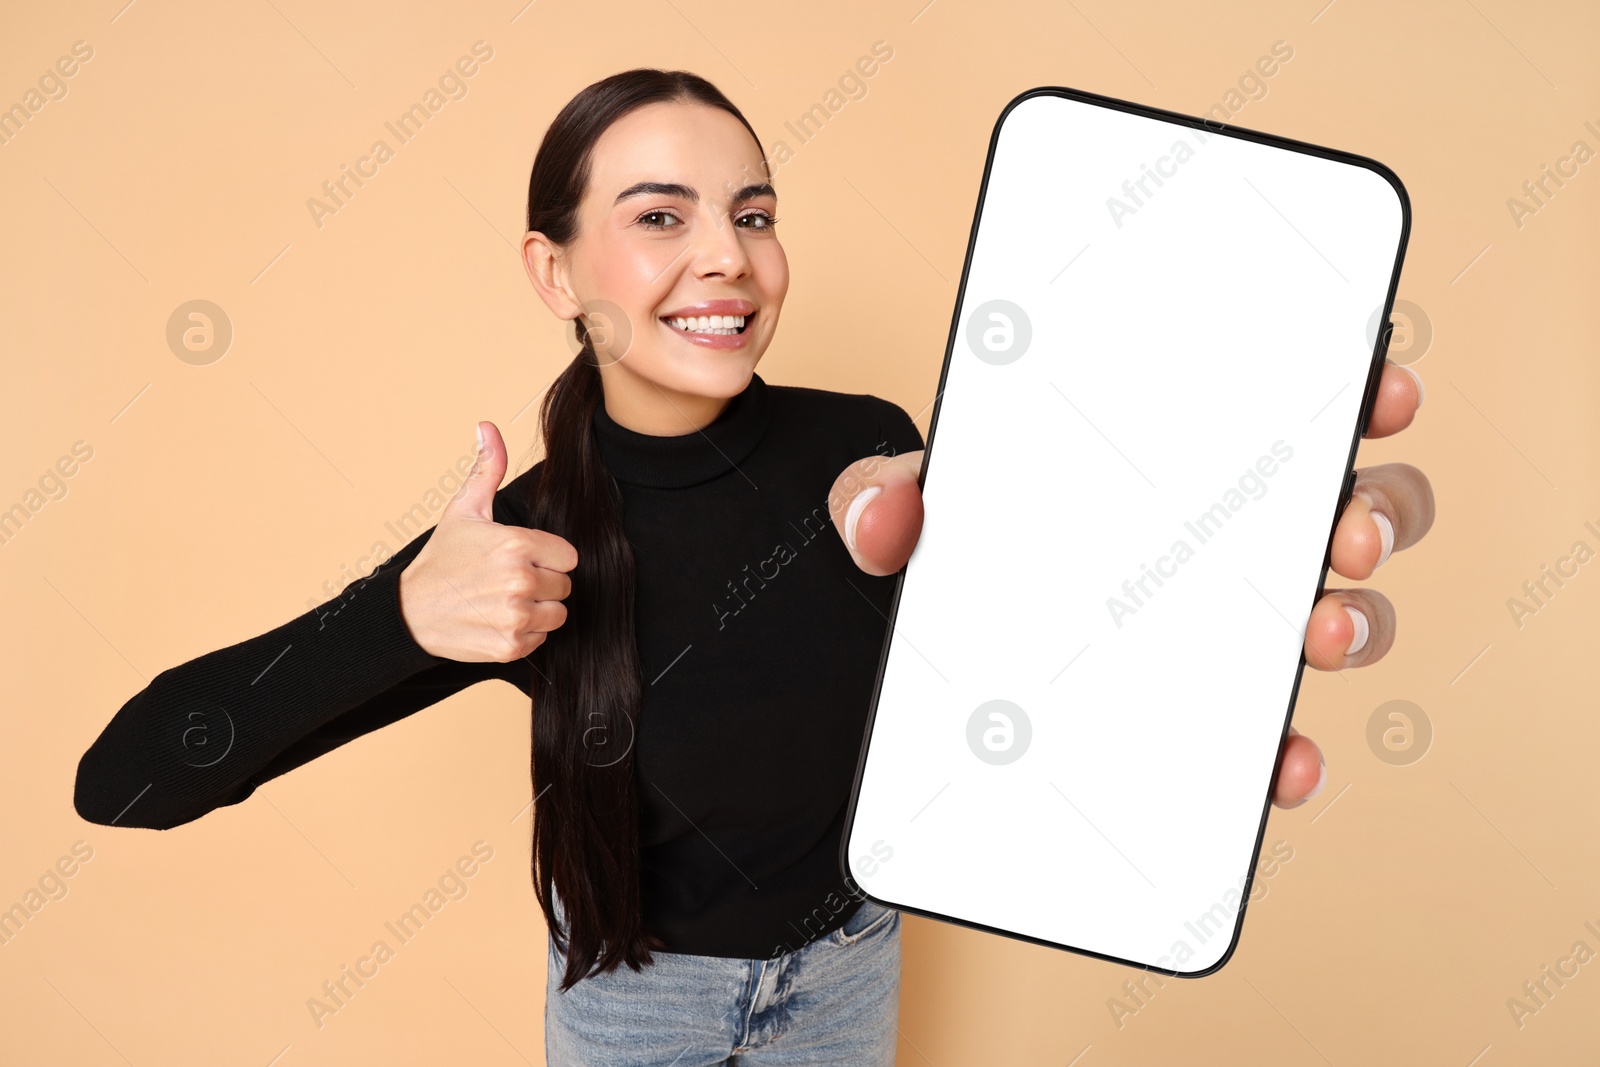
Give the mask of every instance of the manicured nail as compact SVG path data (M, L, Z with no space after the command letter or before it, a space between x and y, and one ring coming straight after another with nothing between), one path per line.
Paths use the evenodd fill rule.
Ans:
M1401 365L1413 378L1416 383L1418 399L1417 406L1420 409L1425 398L1425 388L1422 380L1418 374L1408 366Z
M1364 613L1349 605L1344 605L1344 609L1350 617L1354 628L1354 635L1346 653L1347 658L1354 655L1364 647L1369 637L1369 625Z
M858 494L852 501L847 511L845 519L845 536L847 544L853 552L856 548L856 526L860 516L866 505L877 495L881 492L881 486L871 486Z
M1326 768L1324 759L1319 769L1319 776L1317 781L1313 788L1306 795L1304 799L1308 801L1318 795L1324 786L1326 779Z
M1381 550L1376 566L1381 566L1390 556L1394 543L1394 533L1392 525L1387 516L1377 511L1371 511L1371 517L1380 532Z

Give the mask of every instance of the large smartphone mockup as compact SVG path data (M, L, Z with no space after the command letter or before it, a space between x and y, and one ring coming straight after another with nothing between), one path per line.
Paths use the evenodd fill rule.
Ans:
M1407 194L1391 170L1366 157L1066 88L1041 86L1009 101L993 131L923 460L924 527L897 586L839 860L870 899L898 909L1175 976L1196 977L1220 969L1237 944L1299 682L1307 618L1326 581L1331 534L1353 486L1353 465L1381 374L1410 216Z

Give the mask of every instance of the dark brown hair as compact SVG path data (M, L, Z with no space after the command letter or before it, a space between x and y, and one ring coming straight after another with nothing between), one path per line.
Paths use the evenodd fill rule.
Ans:
M539 408L546 458L529 494L531 526L565 537L577 551L566 620L534 652L531 777L535 795L532 851L535 892L556 945L568 955L562 992L590 973L608 972L624 961L637 972L665 944L644 927L640 893L639 790L633 755L644 686L635 633L635 557L624 530L621 495L591 432L591 417L603 399L602 380L587 321L581 315L576 326L582 349L548 389ZM739 110L710 82L690 72L640 68L614 74L586 87L565 105L546 132L534 160L529 186L527 226L562 248L577 237L578 209L588 185L595 142L618 119L643 105L681 101L723 108L745 125L760 150L760 139ZM560 899L567 929L560 931L551 897L552 886Z

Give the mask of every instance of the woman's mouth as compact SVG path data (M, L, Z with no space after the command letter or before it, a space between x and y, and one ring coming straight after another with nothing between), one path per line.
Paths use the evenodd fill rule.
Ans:
M756 314L752 312L749 316L731 315L708 315L683 317L665 316L660 319L670 327L682 333L706 336L730 336L744 333Z

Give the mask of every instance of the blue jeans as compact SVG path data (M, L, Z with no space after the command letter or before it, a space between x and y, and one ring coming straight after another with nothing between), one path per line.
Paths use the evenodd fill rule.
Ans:
M550 1067L800 1067L892 1067L895 1058L901 955L899 912L864 900L841 928L774 959L740 959L660 952L637 973L623 963L611 972L583 978L567 992L558 991L567 961L550 938L545 1018L546 1058Z

